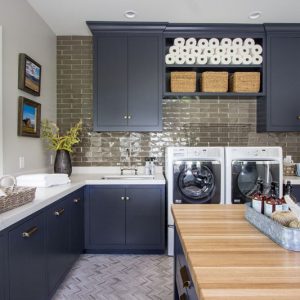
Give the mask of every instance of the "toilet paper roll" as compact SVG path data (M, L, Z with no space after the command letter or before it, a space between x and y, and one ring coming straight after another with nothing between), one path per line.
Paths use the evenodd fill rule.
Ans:
M253 64L257 65L262 64L263 60L263 57L260 55L256 55L252 57L252 64Z
M232 40L229 38L223 38L220 43L221 46L226 47L230 47L232 44Z
M245 65L250 65L252 63L252 59L251 55L244 55L242 58L242 64Z
M196 57L194 55L190 54L186 56L185 59L186 64L195 64L196 62Z
M202 49L200 47L196 46L192 48L191 49L190 53L195 56L197 56L201 54L202 53Z
M199 48L200 47L202 49L204 49L208 47L208 43L209 43L207 39L199 39L197 44Z
M244 41L243 45L248 48L252 48L255 44L255 42L253 38L246 38Z
M167 54L165 57L165 63L168 64L174 64L175 62L175 55L173 54Z
M184 64L185 62L185 56L183 55L179 55L175 57L175 64Z
M237 54L244 56L245 55L249 55L250 51L248 47L242 46L243 47L238 47L237 50Z
M224 55L222 56L221 57L221 64L227 65L231 64L232 59L230 55Z
M191 48L187 46L184 46L180 48L179 53L181 55L186 55L190 54L190 52Z
M208 47L203 50L203 54L207 56L208 57L210 57L214 55L215 53L214 49L210 47Z
M197 64L204 65L208 63L208 57L206 55L202 54L202 55L197 56Z
M181 37L177 37L179 38L175 38L174 41L174 45L176 46L180 46L181 47L185 45L185 39Z
M185 43L185 45L189 47L193 47L197 46L197 42L195 38L188 38Z
M209 41L209 47L214 48L214 49L220 45L220 43L218 39L216 38L211 38Z
M220 55L221 55L221 56L226 54L227 52L227 48L224 46L219 46L215 48L215 54Z
M211 64L215 65L220 64L221 60L221 57L218 55L214 55L210 57L209 60L209 64Z
M236 46L239 47L243 46L243 42L242 38L235 38L234 40L233 38L232 45L232 46Z
M262 54L263 50L262 46L257 44L255 45L251 48L250 49L250 54L253 55L253 56Z
M227 54L231 56L233 56L237 54L237 50L238 48L234 46L231 46L227 48Z
M241 55L236 55L232 56L232 59L231 64L238 65L242 64L243 59Z
M175 55L179 55L180 53L180 48L182 47L176 46L171 46L169 49L169 53Z

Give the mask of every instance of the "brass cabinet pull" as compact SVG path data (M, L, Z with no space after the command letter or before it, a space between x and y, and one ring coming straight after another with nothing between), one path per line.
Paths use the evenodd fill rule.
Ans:
M132 118L131 115L128 115L128 119L131 119Z
M80 198L74 198L73 201L75 203L79 203L80 202Z
M60 209L55 211L54 214L56 216L60 216L64 213L65 209L63 208Z
M182 277L183 287L186 288L190 288L191 284L191 282L189 278L186 266L182 266L184 267L181 267L180 271L181 279Z
M124 115L124 119L127 119L127 115Z
M187 300L188 299L185 293L181 295L179 299L182 300Z
M299 116L298 114L297 119L300 120L300 115Z
M125 200L125 197L123 196L122 195L121 200Z
M128 197L126 197L127 202L129 200L131 199Z
M34 233L38 231L38 227L36 226L33 227L26 231L22 233L22 237L25 238L30 238Z

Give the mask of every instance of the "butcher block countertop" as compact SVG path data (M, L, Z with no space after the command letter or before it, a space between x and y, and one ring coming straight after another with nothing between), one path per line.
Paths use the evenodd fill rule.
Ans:
M300 252L289 251L282 248L261 233L244 218L244 205L190 205L179 204L171 206L177 230L192 276L198 298L202 300L245 300L252 299L277 300L300 300Z

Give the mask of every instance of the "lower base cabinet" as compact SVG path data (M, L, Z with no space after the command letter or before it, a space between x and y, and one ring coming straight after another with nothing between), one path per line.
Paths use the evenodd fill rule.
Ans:
M159 253L163 253L165 248L165 186L152 185L102 186L88 186L85 202L85 226L86 230L85 235L85 247L87 252L104 253L114 252L125 253L140 253L146 252Z
M7 235L3 233L2 235L0 232L0 299L7 299L6 294L7 291L6 286L7 286L6 282L8 278L7 273L6 263L7 261L7 239L6 237Z

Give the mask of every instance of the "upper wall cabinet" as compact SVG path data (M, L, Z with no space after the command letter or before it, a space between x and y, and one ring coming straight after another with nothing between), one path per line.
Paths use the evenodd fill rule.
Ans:
M166 24L121 23L99 22L87 22L88 25L94 36L94 131L162 131L162 67L163 63L162 56L162 33Z
M269 131L285 132L292 131L300 131L300 107L299 103L300 87L299 81L300 77L300 24L266 24L267 48L267 94L265 98L259 98L257 105L257 128L258 132Z

